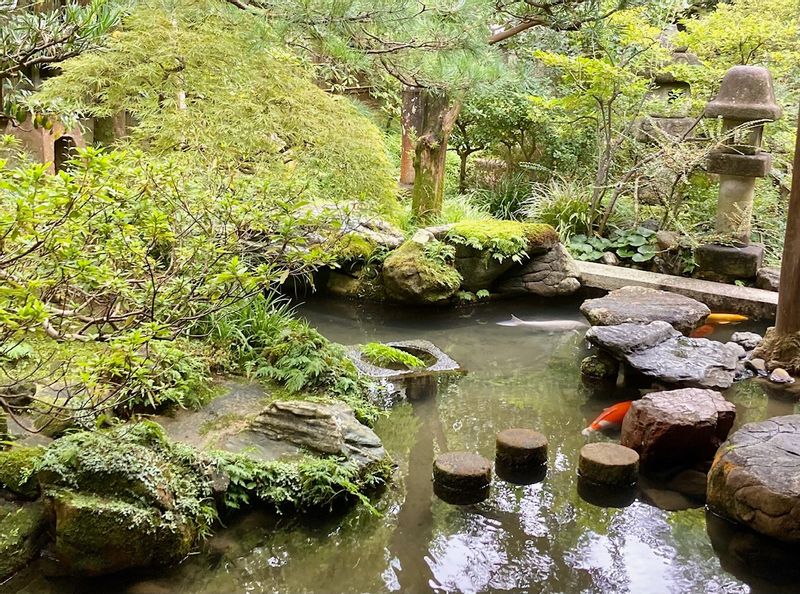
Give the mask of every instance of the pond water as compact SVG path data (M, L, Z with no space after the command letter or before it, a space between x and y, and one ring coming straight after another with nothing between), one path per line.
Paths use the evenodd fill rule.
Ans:
M603 390L582 384L577 367L588 350L581 336L573 332L551 334L495 325L513 314L526 319L580 319L577 303L500 302L459 310L413 310L320 300L307 303L298 311L330 339L346 344L416 338L432 341L466 368L466 375L417 386L375 427L399 467L395 484L376 502L380 516L359 507L339 517L282 519L258 511L239 517L207 542L203 550L177 568L156 574L83 581L44 578L34 567L4 586L11 592L67 592L190 593L257 592L285 594L503 592L528 593L693 593L798 592L797 555L710 515L702 507L670 512L651 505L643 494L624 508L600 507L587 502L578 493L576 470L578 449L586 442L580 431L608 404L638 396L638 391L622 388ZM489 499L477 505L452 506L434 497L430 476L434 455L445 451L471 450L492 459L496 432L511 427L533 427L550 438L549 468L543 482L520 487L495 479ZM767 397L754 382L744 382L727 394L737 406L737 424L795 412L795 404ZM715 338L725 340L732 331L763 327L722 327Z

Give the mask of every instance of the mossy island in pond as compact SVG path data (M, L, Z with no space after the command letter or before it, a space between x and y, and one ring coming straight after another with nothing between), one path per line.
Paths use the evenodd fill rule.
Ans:
M384 262L383 271L383 278L387 294L390 298L397 301L421 304L432 304L444 302L451 298L459 288L462 280L461 276L453 266L455 251L453 247L433 239L422 241L411 239L389 255Z
M373 342L366 344L361 347L361 352L367 361L377 366L387 368L411 369L425 367L426 363L418 357L406 351L387 345Z

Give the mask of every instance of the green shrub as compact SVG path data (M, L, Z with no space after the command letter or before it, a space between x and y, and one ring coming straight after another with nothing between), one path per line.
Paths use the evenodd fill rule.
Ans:
M82 364L84 380L96 402L106 401L118 411L126 413L144 409L155 410L170 406L197 408L206 402L211 395L209 365L205 359L194 354L191 344L186 340L167 342L154 340L142 331L136 331L112 341L108 348L92 356Z
M557 231L563 242L567 243L574 234L587 234L591 227L590 206L590 184L585 184L579 181L568 180L561 178L553 178L547 183L537 183L532 185L529 196L521 208L522 217L550 225Z
M257 296L237 309L211 317L211 340L227 347L230 351L231 371L238 371L259 379L275 381L286 389L290 395L305 394L315 396L329 396L343 401L353 408L361 422L373 422L379 413L366 397L367 386L346 354L342 346L329 341L304 321L294 318L289 305L276 299Z
M489 213L492 217L500 219L520 219L525 217L525 208L530 198L533 185L527 175L520 173L503 176L498 183L491 187L473 189L468 194L469 199L479 209Z
M380 343L373 342L361 346L361 353L370 363L384 368L399 365L409 368L425 367L426 365L422 360L410 353L394 347Z

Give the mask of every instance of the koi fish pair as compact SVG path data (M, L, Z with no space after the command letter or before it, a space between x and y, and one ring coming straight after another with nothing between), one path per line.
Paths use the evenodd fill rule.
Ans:
M702 338L712 334L717 325L736 324L748 320L746 316L735 314L714 313L707 316L704 324L693 331L689 336L693 338Z

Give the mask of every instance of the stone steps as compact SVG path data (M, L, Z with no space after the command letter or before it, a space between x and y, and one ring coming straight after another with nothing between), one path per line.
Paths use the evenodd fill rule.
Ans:
M732 285L703 280L668 275L615 266L579 261L577 263L581 273L583 286L608 291L634 285L674 292L697 300L705 304L714 312L739 313L755 319L773 320L777 311L778 293L755 288Z

